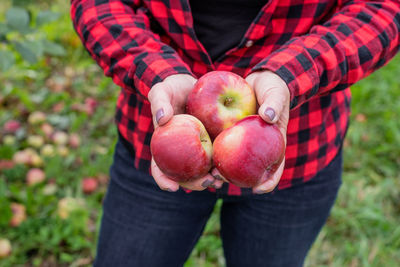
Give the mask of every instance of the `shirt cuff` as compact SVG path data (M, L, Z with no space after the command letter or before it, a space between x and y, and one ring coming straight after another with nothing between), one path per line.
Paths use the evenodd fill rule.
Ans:
M159 55L149 55L140 60L137 64L135 70L130 73L129 77L133 77L133 84L136 89L141 95L147 99L150 89L157 83L162 81L169 76L177 74L186 74L193 75L188 66L180 59L172 55L168 55L168 58L163 57L163 53Z
M297 44L293 44L282 48L275 51L255 66L251 71L269 70L275 73L285 81L290 91L290 108L292 109L300 105L318 92L319 84L319 78L318 69L311 54L303 47Z

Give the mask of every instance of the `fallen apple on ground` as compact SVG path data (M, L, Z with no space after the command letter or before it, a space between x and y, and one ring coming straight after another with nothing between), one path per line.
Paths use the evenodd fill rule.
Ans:
M230 182L240 187L254 187L266 181L277 169L283 160L285 153L285 144L283 136L276 125L268 124L258 115L254 115L245 118L224 131L215 139L213 147L213 156L214 164L223 177Z
M7 239L0 239L0 259L8 257L11 253L12 249L10 241Z
M18 131L21 127L21 123L19 121L13 120L9 120L4 124L3 129L6 133L14 133Z
M162 172L172 179L178 182L184 182L201 177L207 174L212 165L212 144L209 136L203 124L196 118L190 115L183 114L173 116L169 122L162 126L157 127L154 132L151 141L151 152L157 165Z
M62 219L68 219L71 214L85 209L85 204L84 199L68 197L66 197L59 200L58 205L57 212L58 216Z
M45 175L44 171L38 168L31 168L27 173L26 177L26 181L28 186L32 186L39 183L43 182L45 179Z
M24 205L17 203L11 203L10 208L11 206L12 216L9 223L11 227L15 227L19 226L22 222L26 220L26 209Z
M199 119L204 125L213 141L220 132L247 116L256 114L256 99L254 91L244 79L238 75L234 73L226 71L212 71L199 78L188 97L186 108L187 113L192 115Z
M86 194L90 194L97 190L98 184L98 182L96 178L91 177L87 177L83 179L81 183L82 191Z

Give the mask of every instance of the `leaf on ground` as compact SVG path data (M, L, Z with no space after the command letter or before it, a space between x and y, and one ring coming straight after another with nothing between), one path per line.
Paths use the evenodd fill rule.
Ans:
M20 54L23 59L32 64L35 64L38 60L38 58L36 54L32 49L32 48L27 45L27 44L19 42L15 42L14 45L15 48Z
M36 25L39 26L40 26L47 23L55 21L60 17L60 13L53 12L53 11L46 10L44 11L39 12L36 18Z
M6 20L8 25L12 28L19 31L25 31L29 28L30 16L27 10L23 8L17 7L13 7L9 9L8 10L6 14Z
M10 51L6 51L2 50L4 51L0 51L0 69L3 73L4 72L11 68L15 63L15 58L14 54Z

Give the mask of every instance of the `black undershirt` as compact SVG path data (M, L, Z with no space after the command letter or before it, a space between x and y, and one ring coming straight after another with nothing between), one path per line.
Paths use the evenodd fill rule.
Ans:
M196 35L207 51L213 61L232 48L238 45L245 34L250 25L264 5L268 2L266 0L189 0L192 12L194 27Z

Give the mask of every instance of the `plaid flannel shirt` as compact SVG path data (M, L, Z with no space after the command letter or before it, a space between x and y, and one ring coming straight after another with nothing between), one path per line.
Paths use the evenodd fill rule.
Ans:
M265 69L277 73L288 85L291 95L290 119L287 132L286 166L277 189L285 188L309 180L320 170L329 164L340 148L348 126L351 93L348 87L388 62L398 52L400 40L400 0L369 1L325 0L268 0L256 17L238 45L213 62L196 36L188 0L71 0L71 14L75 28L87 50L104 71L105 75L112 77L113 81L122 88L117 102L116 119L118 130L134 147L135 159L133 163L137 169L149 172L151 156L149 147L153 129L150 107L147 95L153 85L172 74L191 74L197 78L212 70L232 71L244 77L255 71ZM232 184L226 189L228 194L237 195L245 192Z

